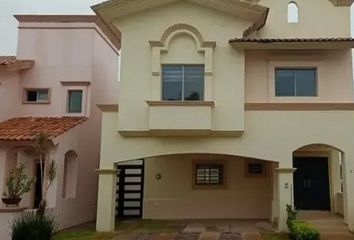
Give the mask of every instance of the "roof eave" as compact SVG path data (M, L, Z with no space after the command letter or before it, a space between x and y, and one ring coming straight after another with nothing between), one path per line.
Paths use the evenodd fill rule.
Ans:
M243 34L244 36L245 37L251 34L252 32L257 31L264 27L266 23L268 16L269 12L269 8L258 4L242 1L240 1L243 5L247 7L247 10L252 11L253 11L255 16L259 16L252 20L251 21L253 22L252 26L245 30ZM118 1L116 0L108 0L110 1L103 2L99 4L91 6L91 9L95 12L98 17L104 24L104 25L112 31L120 31L113 25L114 18L107 13L107 11L112 11L112 9L116 9L120 7L117 7Z
M21 60L21 61L16 63L10 64L0 64L0 72L6 72L15 71L26 70L30 69L34 66L35 62L36 61L30 60Z
M276 42L270 43L248 42L230 42L231 46L232 46L237 49L244 50L264 50L268 49L270 50L274 49L274 50L278 49L283 50L294 50L305 49L303 50L310 49L324 49L322 50L331 49L350 49L354 48L354 41L350 41L346 42Z

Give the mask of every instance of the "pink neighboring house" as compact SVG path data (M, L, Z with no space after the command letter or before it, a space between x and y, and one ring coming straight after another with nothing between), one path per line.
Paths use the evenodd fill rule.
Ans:
M100 155L100 147L101 115L97 105L117 102L119 57L117 57L120 46L120 37L118 32L111 31L102 24L96 16L17 15L16 18L19 22L19 32L17 56L0 56L0 195L5 191L5 180L10 170L20 163L24 163L29 176L39 177L39 162L31 147L31 141L36 134L42 131L46 132L51 136L52 142L49 153L45 160L55 160L58 166L58 175L48 194L48 203L58 216L61 229L95 219L97 194L97 175L94 170L98 168ZM20 213L26 208L31 209L36 208L40 200L41 193L39 185L35 185L30 193L25 194L20 204L20 208L10 209L0 204L0 239L9 239L8 224L12 218Z

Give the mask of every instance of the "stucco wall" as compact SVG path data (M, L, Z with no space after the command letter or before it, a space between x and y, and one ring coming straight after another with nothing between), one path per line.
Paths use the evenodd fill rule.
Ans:
M21 116L47 117L68 115L66 111L67 97L67 86L62 86L61 81L85 82L91 85L79 87L77 83L70 87L77 89L85 88L84 106L85 110L82 115L87 116L88 120L72 129L54 140L57 145L50 152L49 159L58 162L58 175L48 194L48 203L54 210L59 219L59 227L67 227L94 220L96 213L97 191L97 175L94 171L99 165L101 127L101 113L96 104L118 103L118 65L119 57L108 43L106 38L98 33L98 28L92 23L43 23L20 23L17 59L33 59L36 65L30 70L22 73L0 74L0 95L1 99L0 106L0 120L4 120L12 117ZM64 158L66 152L73 150L78 154L77 185L77 196L68 200L63 197ZM51 104L22 104L23 88L51 88ZM33 157L21 153L18 159L24 161L27 167L28 175L33 176L35 171ZM25 195L21 206L32 207L33 203L34 189ZM1 171L0 191L3 188L4 172ZM5 151L14 146L4 146ZM22 143L24 147L27 143Z
M48 28L44 29L25 29L19 30L17 58L22 59L31 59L35 60L35 66L26 74L22 76L23 81L20 92L25 88L51 88L51 95L50 104L27 104L21 105L22 116L59 116L66 113L66 89L62 86L61 81L85 81L90 82L94 79L92 77L93 71L93 57L94 43L93 45L95 31L91 29L52 29ZM41 26L31 23L31 27L43 27L43 23Z
M352 62L351 50L298 50L294 51L288 50L269 50L267 51L257 50L246 51L246 102L349 102L353 101ZM275 97L274 87L275 83L274 71L276 67L312 67L317 68L317 77L318 97Z
M192 3L182 1L176 3L162 6L155 9L121 18L116 19L114 24L122 33L122 47L121 80L120 87L125 90L120 92L119 101L120 108L118 128L122 130L148 130L148 107L145 101L150 100L161 100L161 92L158 99L153 99L152 92L158 90L152 88L154 80L160 83L160 77L153 77L152 70L152 51L148 41L160 41L164 32L173 25L180 24L187 24L197 29L205 41L216 41L213 57L213 69L210 92L213 96L209 97L216 102L218 107L213 114L213 130L233 130L243 128L244 90L244 54L233 49L228 42L230 38L241 37L244 30L249 27L250 23L232 16ZM188 54L184 60L179 59L179 63L186 64L202 60L193 54ZM175 62L181 55L172 49L173 58L164 57L162 62L170 61ZM190 51L196 51L195 44L188 42L187 46L191 47ZM178 46L179 41L188 41L188 39L179 39L174 46Z
M327 37L350 37L350 7L336 7L328 0L295 0L299 8L299 24L287 24L287 10L289 1L269 0L261 0L259 3L270 8L269 14L266 26L258 33L261 38L308 38L312 37L316 38Z
M179 156L170 156L154 158L149 158L145 160L145 176L143 217L147 219L161 219L220 218L236 218L245 219L249 218L264 219L270 219L272 194L272 173L271 164L266 163L267 173L265 177L246 177L246 162L244 158L236 157L229 157L221 155L181 155ZM224 171L226 184L226 189L217 189L213 188L204 190L198 189L193 189L193 161L225 161ZM155 174L161 174L161 180L155 180Z
M1 98L0 105L0 121L3 121L9 118L15 117L18 113L20 106L21 96L19 92L20 92L20 73L18 72L0 72L0 100Z

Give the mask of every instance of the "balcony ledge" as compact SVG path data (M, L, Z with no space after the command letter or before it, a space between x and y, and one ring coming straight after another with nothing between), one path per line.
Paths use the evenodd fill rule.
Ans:
M202 106L213 107L215 106L215 102L213 101L147 101L145 102L149 105L147 106Z

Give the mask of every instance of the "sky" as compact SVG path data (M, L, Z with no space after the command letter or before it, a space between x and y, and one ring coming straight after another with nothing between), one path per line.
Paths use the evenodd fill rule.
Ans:
M0 55L16 55L17 39L17 30L18 21L12 16L15 14L93 14L92 9L91 11L90 6L105 1L103 0L0 0ZM353 5L352 10L352 33L354 33L354 7Z
M0 0L0 55L16 55L17 39L17 28L18 24L17 20L12 16L15 14L94 14L90 7L91 6L104 1L105 0Z

